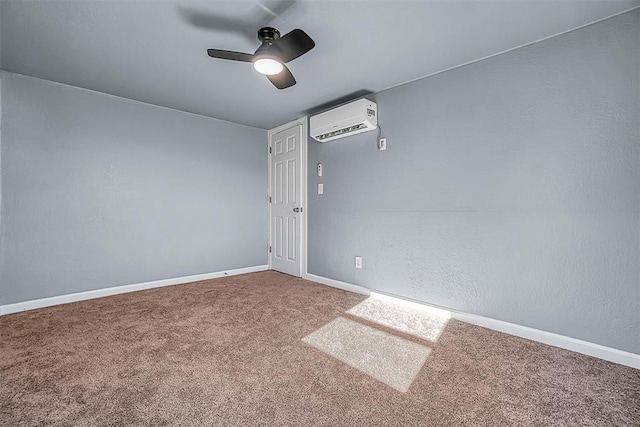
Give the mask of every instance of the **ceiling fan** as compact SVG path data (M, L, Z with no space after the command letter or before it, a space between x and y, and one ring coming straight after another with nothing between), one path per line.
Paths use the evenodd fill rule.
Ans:
M252 63L257 71L263 74L279 89L284 89L296 84L295 78L285 64L308 52L315 47L315 42L302 29L295 29L281 37L277 29L270 27L264 27L258 30L257 36L262 44L258 48L254 54L233 51L214 49L208 49L207 52L210 57Z

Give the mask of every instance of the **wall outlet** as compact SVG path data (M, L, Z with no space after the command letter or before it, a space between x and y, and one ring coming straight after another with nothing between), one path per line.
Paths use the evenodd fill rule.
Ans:
M382 151L386 150L387 146L387 142L386 138L381 138L379 141L378 147L380 151Z
M318 195L322 195L324 191L323 190L323 184L321 183L319 183L317 189L317 191Z
M318 177L322 177L323 175L323 167L321 163L318 163L317 168L317 175Z
M361 256L356 256L355 259L355 268L358 269L362 269L363 267L363 260Z

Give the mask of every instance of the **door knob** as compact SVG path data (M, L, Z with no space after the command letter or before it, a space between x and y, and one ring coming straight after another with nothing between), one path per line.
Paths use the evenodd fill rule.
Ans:
M298 207L292 209L294 210L292 211L296 212L296 213L301 211L302 210Z

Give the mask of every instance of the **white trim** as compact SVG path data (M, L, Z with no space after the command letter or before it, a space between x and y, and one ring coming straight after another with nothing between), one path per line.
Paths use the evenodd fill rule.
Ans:
M371 295L372 293L384 295L389 298L415 303L420 305L450 312L451 318L475 325L546 344L627 366L640 369L640 355L573 338L524 326L477 315L448 309L448 308L396 296L391 294L372 291L362 286L347 283L311 274L305 274L303 278L312 281L333 287L365 295Z
M615 363L640 369L640 355L565 336L528 327L468 313L458 312L451 311L452 317L458 320L531 340L609 361Z
M269 152L271 145L271 139L272 135L287 129L297 126L301 126L301 165L300 165L302 196L301 205L303 209L301 220L300 253L301 269L301 277L304 277L307 270L307 239L308 191L307 186L308 178L307 174L308 148L308 117L304 116L282 125L267 131L267 138L268 174L267 197L271 196L271 160ZM267 246L268 268L271 269L271 253L269 253L269 246L271 246L271 203L268 203L268 242Z
M51 297L21 302L0 306L0 315L4 315L51 306L120 294L142 290L161 287L181 284L223 277L269 270L267 265L256 266L215 272L147 282L106 288Z
M308 224L307 220L308 210L308 136L308 117L306 116L300 119L302 122L302 164L301 168L302 182L302 205L304 209L301 216L302 225L301 242L301 276L304 276L307 271L307 242Z
M372 291L364 287L357 285L347 283L312 274L307 273L303 275L303 279L304 279L319 283L336 288L360 294L370 296Z

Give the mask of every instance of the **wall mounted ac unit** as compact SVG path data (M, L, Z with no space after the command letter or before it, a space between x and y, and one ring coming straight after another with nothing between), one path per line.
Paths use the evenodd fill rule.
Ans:
M310 135L319 142L326 142L360 133L377 129L377 104L367 99L363 98L310 117Z

